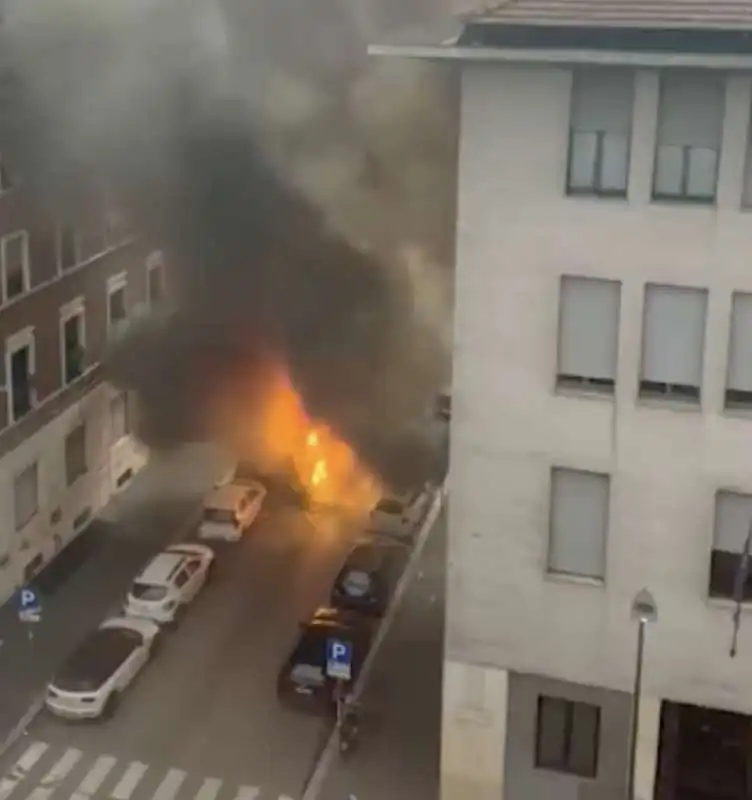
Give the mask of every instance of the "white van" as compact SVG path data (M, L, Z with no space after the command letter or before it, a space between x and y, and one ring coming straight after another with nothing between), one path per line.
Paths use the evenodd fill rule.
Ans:
M200 539L219 539L227 541L238 541L258 516L266 496L266 488L258 482L248 485L226 484L215 489L204 502L204 509L199 531Z

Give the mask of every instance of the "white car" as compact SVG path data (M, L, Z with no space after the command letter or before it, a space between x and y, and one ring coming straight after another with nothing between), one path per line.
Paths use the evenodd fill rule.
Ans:
M199 530L199 536L204 539L219 539L227 541L238 541L259 515L266 496L266 487L255 481L243 485L229 484L216 488L210 496L205 500L203 514Z
M115 710L121 694L129 685L149 660L159 633L159 626L150 620L121 617L106 620L85 638L68 658L48 685L45 700L46 708L54 715L70 719L96 719L110 717Z
M124 611L126 615L153 620L158 623L167 624L175 622L181 610L192 601L205 585L215 558L214 552L204 544L187 543L172 546L153 557L135 579L127 595Z
M372 534L403 538L412 536L427 513L432 495L430 487L426 485L416 490L400 494L391 494L383 496L371 512L368 524L368 532Z

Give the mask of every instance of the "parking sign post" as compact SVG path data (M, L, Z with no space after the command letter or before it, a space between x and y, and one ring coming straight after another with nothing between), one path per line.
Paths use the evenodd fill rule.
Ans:
M42 608L36 590L29 587L23 587L18 594L18 613L19 621L28 625L28 637L30 641L33 640L33 625L41 621Z

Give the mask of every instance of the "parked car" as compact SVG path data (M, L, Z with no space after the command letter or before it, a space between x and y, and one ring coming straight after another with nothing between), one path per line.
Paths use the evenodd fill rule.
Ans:
M124 611L126 615L150 619L161 624L174 623L183 609L193 600L206 584L216 556L210 547L196 543L187 543L169 547L152 558L135 579L127 595Z
M401 494L391 494L383 496L371 512L367 528L370 533L400 538L409 538L415 533L418 526L427 513L432 496L432 491L429 486L424 486L419 489Z
M45 700L46 708L54 715L69 719L89 719L108 718L114 713L122 693L130 684L150 659L159 635L159 626L150 620L127 617L109 618L86 637L66 660L48 685Z
M330 598L332 606L379 617L385 613L395 586L407 562L408 551L403 545L385 540L363 540L355 543L333 583Z
M219 539L227 541L238 541L258 516L266 496L266 488L256 481L244 485L228 484L215 489L205 501L202 519L200 525L199 536L204 539Z
M350 684L355 682L369 650L376 628L374 620L354 612L330 607L318 608L309 620L301 624L299 636L293 649L280 670L277 683L278 698L285 703L302 710L329 713L334 710L336 681L328 676L326 670L327 641L332 638L351 642L353 649L352 673Z

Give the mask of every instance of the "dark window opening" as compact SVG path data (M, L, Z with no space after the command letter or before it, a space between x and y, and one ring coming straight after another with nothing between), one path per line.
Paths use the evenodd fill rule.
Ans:
M591 704L571 701L554 697L538 696L536 743L536 767L592 778L597 774L600 726L600 708Z
M651 397L696 402L700 400L700 387L682 384L674 384L643 380L639 384L639 393L640 397L647 398Z
M84 369L83 324L83 315L79 312L64 322L64 381L66 385L80 377Z
M13 421L19 420L31 411L33 404L33 397L31 351L29 345L15 350L11 356L11 406Z

